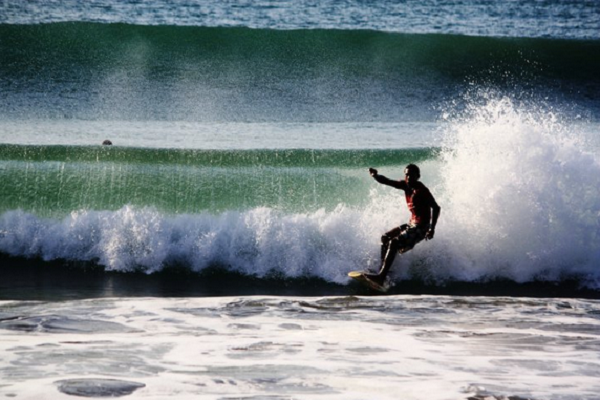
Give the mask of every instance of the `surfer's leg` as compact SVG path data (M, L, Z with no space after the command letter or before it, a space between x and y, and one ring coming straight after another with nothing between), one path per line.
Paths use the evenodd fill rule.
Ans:
M403 227L397 227L385 233L381 238L381 254L380 254L382 266L384 262L389 249L390 241L394 238L395 238L399 236L402 230L400 229Z
M381 238L381 253L380 255L381 259L381 263L383 263L388 250L390 239L391 241L390 237L384 234Z
M400 237L395 237L389 241L387 252L383 261L382 266L380 270L375 279L378 284L383 284L388 273L393 263L398 252L398 250L401 246L401 241Z
M382 247L381 251L382 261L382 265L380 271L376 274L369 274L368 277L382 286L398 253L408 251L412 246L407 243L407 233L411 227L405 224L386 233L382 238ZM384 236L388 238L384 247Z

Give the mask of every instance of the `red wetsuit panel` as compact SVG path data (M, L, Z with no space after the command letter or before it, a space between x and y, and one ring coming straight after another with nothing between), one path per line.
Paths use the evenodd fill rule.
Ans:
M416 188L412 190L407 190L405 195L408 208L411 214L410 224L417 225L428 225L431 220L431 209L436 203L427 187L420 182L415 183Z

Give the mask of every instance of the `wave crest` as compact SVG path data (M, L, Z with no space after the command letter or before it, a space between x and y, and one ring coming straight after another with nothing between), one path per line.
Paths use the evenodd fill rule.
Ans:
M342 282L348 269L361 269L372 252L360 229L367 222L357 212L341 207L332 212L319 211L308 214L284 214L268 208L258 208L243 212L228 212L217 215L205 214L168 217L151 208L138 209L128 206L116 211L77 211L62 220L43 219L22 211L5 212L0 219L0 251L13 256L40 257L47 261L59 259L95 262L109 269L124 272L139 271L150 273L157 272L169 265L181 265L198 272L212 266L219 266L248 275L264 276L275 273L288 277L317 276L329 281Z

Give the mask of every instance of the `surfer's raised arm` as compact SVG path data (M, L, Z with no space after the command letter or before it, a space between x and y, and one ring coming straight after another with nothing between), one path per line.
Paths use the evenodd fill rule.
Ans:
M377 170L373 168L369 168L369 172L372 177L379 183L393 187L399 189L404 190L408 189L406 184L403 180L399 181L395 181L388 178L382 175L379 175Z

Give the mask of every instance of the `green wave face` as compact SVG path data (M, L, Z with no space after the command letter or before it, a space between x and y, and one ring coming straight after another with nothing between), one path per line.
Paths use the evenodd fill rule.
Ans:
M239 28L222 28L179 26L147 26L75 22L31 25L0 25L1 40L0 47L6 62L2 63L2 71L23 74L39 72L61 73L65 67L84 67L97 70L125 67L133 69L132 74L144 73L149 77L166 78L188 67L191 79L209 75L216 79L232 72L225 69L214 70L213 67L243 67L247 77L259 78L258 72L270 72L272 76L316 76L324 68L350 75L371 75L403 73L418 75L417 67L449 76L469 75L488 63L510 65L513 69L526 68L534 61L542 62L557 76L594 78L600 58L597 51L600 47L597 40L576 40L476 37L434 34L406 34L359 30L278 30ZM29 68L18 71L24 62ZM268 67L285 66L283 69Z
M6 100L0 107L0 115L19 117L145 120L259 121L386 121L430 120L438 115L436 107L472 86L498 87L513 91L531 88L542 97L548 95L598 107L595 95L600 87L600 41L474 37L434 34L405 34L358 30L281 30L176 26L145 26L78 22L31 25L0 25L0 80L5 83L3 90Z
M126 205L153 207L167 213L183 213L218 212L266 207L296 212L335 208L339 204L360 205L368 201L370 180L366 170L370 165L402 168L406 163L429 159L435 156L434 149L391 150L260 150L230 151L54 146L34 146L0 145L0 176L4 189L0 197L0 212L19 209L43 215L60 216L75 210L116 210Z

